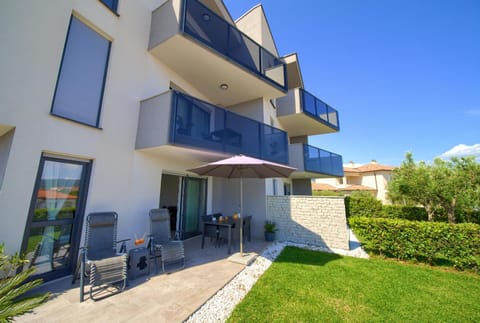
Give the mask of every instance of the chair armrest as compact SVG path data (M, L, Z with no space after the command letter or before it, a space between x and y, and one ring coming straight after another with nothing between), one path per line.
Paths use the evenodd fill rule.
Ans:
M132 240L129 238L125 239L123 239L121 240L115 241L115 244L121 243L121 247L120 248L119 253L126 253L127 251L126 245L126 241Z

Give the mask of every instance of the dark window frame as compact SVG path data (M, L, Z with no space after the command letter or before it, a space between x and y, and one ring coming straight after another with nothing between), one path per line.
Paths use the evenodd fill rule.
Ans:
M111 50L112 41L106 38L102 35L86 24L80 19L74 15L71 15L68 28L63 50L62 57L58 73L53 97L50 112L51 115L57 117L77 123L87 126L102 130L100 126L100 115L101 117L105 89ZM105 68L104 66L102 84L100 92L100 97L98 109L95 124L91 124L86 122L74 119L54 112L55 102L60 81L60 77L63 69L66 52L67 44L69 40L71 29L72 22L74 18L76 19L94 32L98 34L105 39L109 43L106 55Z
M118 6L119 0L112 0L110 5L104 0L100 0L98 1L107 8L114 14L118 17L119 16L118 11Z
M48 281L74 273L77 265L78 258L78 254L81 243L83 225L89 188L93 165L93 160L82 161L74 159L64 158L60 156L52 156L48 154L42 153L37 170L28 213L22 240L21 251L23 254L27 248L30 231L31 227L40 226L33 223L34 215L38 193L41 186L41 180L44 167L46 161L50 161L82 165L84 168L81 180L79 184L82 188L78 201L78 207L76 213L76 218L74 219L71 237L75 237L78 239L72 241L71 248L72 252L70 260L69 266L60 270L32 276L28 279L31 280L41 277L44 281Z

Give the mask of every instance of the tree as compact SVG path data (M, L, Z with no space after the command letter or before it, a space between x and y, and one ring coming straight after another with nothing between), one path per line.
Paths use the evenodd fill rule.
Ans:
M468 214L480 211L480 164L475 161L474 157L464 157L460 158L452 158L448 165L451 170L448 182L450 183L450 191L445 194L451 204L450 206L451 214L446 213L455 220L458 215L467 215L467 221L468 219Z
M406 157L401 166L393 171L393 175L392 179L389 183L389 199L394 203L410 205L420 205L424 207L427 212L429 221L434 219L435 208L438 202L433 190L433 182L431 173L428 165L423 162L416 164L413 159L413 155L409 152Z
M396 203L403 200L419 204L425 207L429 220L433 220L436 214L439 210L443 210L447 215L449 223L456 223L459 214L463 216L464 220L471 220L468 216L480 211L480 166L473 157L452 158L449 162L439 158L435 159L432 165L424 162L415 163L411 153L407 153L405 160L400 167L394 170L392 180L389 184L389 196L392 201Z

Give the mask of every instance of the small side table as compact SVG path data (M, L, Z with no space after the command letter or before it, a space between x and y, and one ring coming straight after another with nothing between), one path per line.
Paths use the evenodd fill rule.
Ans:
M128 265L128 279L132 280L144 275L148 275L150 273L149 268L149 252L148 248L144 247L140 247L129 250Z

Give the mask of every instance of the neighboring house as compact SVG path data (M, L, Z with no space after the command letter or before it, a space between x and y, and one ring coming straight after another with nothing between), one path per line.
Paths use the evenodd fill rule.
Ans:
M372 162L368 164L362 165L351 162L343 167L344 173L344 177L334 178L321 178L315 179L312 183L312 190L331 190L346 193L344 194L349 195L354 191L365 191L369 192L384 203L389 203L387 198L388 188L388 182L390 181L393 170L397 167L378 164L374 159Z
M77 200L77 196L67 193L62 192L54 188L48 190L44 189L38 189L37 195L36 208L50 208L54 209L63 208L75 207Z
M200 234L200 217L206 213L219 212L232 215L239 207L239 183L237 179L205 178L186 171L200 165L236 154L243 154L295 167L297 171L288 179L245 179L244 213L253 215L252 236L260 238L263 234L263 223L266 217L268 195L311 194L311 179L323 176L343 176L342 156L308 145L308 136L340 131L337 111L305 90L297 54L280 57L261 4L255 7L234 22L222 0L116 0L58 1L2 1L0 7L2 49L0 53L0 205L1 212L0 242L5 244L8 252L32 252L38 244L61 236L72 252L59 268L44 268L41 277L47 280L71 274L76 265L86 213L115 210L119 214L118 237L132 237L148 231L148 209L164 206L172 210L178 240ZM58 192L46 191L48 187L62 188ZM66 208L75 214L55 212Z

